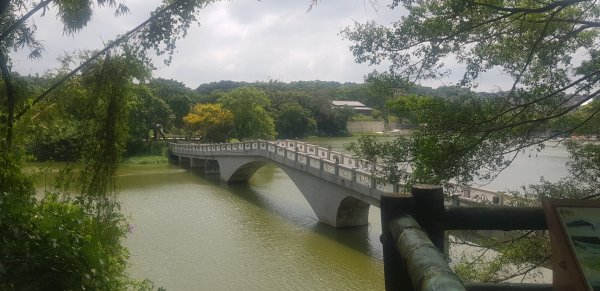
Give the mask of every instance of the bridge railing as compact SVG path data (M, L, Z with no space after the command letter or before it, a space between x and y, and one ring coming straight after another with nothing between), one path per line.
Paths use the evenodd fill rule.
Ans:
M210 156L219 155L227 153L236 154L242 153L259 155L280 162L296 163L304 166L308 171L322 176L326 175L346 181L372 190L387 191L398 190L401 185L382 184L376 182L374 172L375 165L363 160L357 159L356 157L338 152L322 147L302 142L289 140L271 141L257 140L234 143L220 144L199 144L186 142L170 143L169 148L171 152L178 155L195 156Z
M235 143L209 144L202 144L187 142L169 143L169 148L174 152L187 155L214 155L226 152L239 153L252 151L268 158L285 157L287 161L292 161L309 166L314 175L318 173L313 169L318 169L320 174L334 175L342 179L355 183L361 187L365 186L379 192L399 192L404 186L403 182L393 183L386 183L379 180L376 176L382 169L381 165L375 164L348 154L342 153L320 146L294 140L279 140L275 141L257 140L252 140ZM492 204L501 205L510 200L510 195L499 192L478 188L459 185L452 185L451 193L466 203L477 203L488 202Z
M446 249L445 230L543 230L548 229L542 207L508 207L504 206L484 207L449 207L444 205L444 194L441 186L419 185L413 187L410 194L387 193L381 196L381 218L385 284L386 290L553 290L550 284L514 284L506 283L492 284L478 283L464 284L452 271L448 265L442 250Z

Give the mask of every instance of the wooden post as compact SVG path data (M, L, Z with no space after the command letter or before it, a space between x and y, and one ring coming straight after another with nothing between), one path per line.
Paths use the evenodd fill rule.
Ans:
M416 220L419 224L426 232L435 246L443 252L445 249L445 236L442 221L443 223L445 211L443 190L441 186L417 184L418 185L413 186L411 191L415 202Z
M381 211L381 219L382 231L381 240L383 247L384 273L385 285L386 291L397 290L413 290L411 280L406 265L397 249L396 242L390 230L390 222L403 215L410 214L414 214L414 199L412 196L398 193L386 193L381 195L380 207Z

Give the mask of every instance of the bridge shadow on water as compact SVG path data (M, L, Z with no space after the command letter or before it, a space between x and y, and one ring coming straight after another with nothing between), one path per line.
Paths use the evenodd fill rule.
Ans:
M252 183L226 183L221 181L219 175L205 175L201 171L192 168L190 171L193 175L212 184L226 189L238 198L248 203L250 203L268 212L277 216L281 219L299 226L354 250L360 253L376 257L381 257L380 251L376 251L381 247L374 247L372 243L379 243L378 238L374 238L369 232L370 225L364 226L345 228L336 228L319 222L307 203L308 210L304 211L295 211L296 206L293 201L280 201L272 202L279 197L269 198L263 193L254 189ZM268 187L273 182L276 169L272 170L261 171L260 184ZM310 215L304 213L310 211ZM304 200L304 196L299 198ZM299 192L298 195L302 196Z

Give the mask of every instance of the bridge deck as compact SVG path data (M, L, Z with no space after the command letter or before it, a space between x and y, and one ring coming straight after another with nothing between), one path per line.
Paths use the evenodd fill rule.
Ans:
M290 167L310 174L318 178L332 182L366 196L365 201L372 205L379 206L381 193L402 192L404 186L401 182L397 183L388 183L379 178L378 173L383 169L382 165L374 164L351 155L345 154L326 148L294 140L287 140L269 141L257 140L237 143L207 144L189 143L169 143L169 149L173 155L186 158L205 159L215 159L219 157L252 157L272 162L282 166ZM479 203L488 201L501 205L510 196L503 193L472 187L466 187L454 185L453 195L457 197L464 203Z

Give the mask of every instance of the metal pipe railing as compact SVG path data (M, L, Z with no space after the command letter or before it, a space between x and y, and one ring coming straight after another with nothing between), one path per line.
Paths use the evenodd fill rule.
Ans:
M548 284L505 284L471 283L464 285L451 270L444 256L444 251L447 246L445 235L445 230L542 230L547 228L543 209L539 207L463 207L457 206L445 207L443 190L441 186L417 185L412 188L411 194L388 193L381 196L381 208L382 234L381 239L383 246L385 286L387 290L504 290L551 290L552 286Z
M409 214L395 219L389 224L391 234L397 243L396 247L400 255L404 260L414 290L466 290L462 282L453 272L449 266L440 250L434 246L427 234L414 219Z

